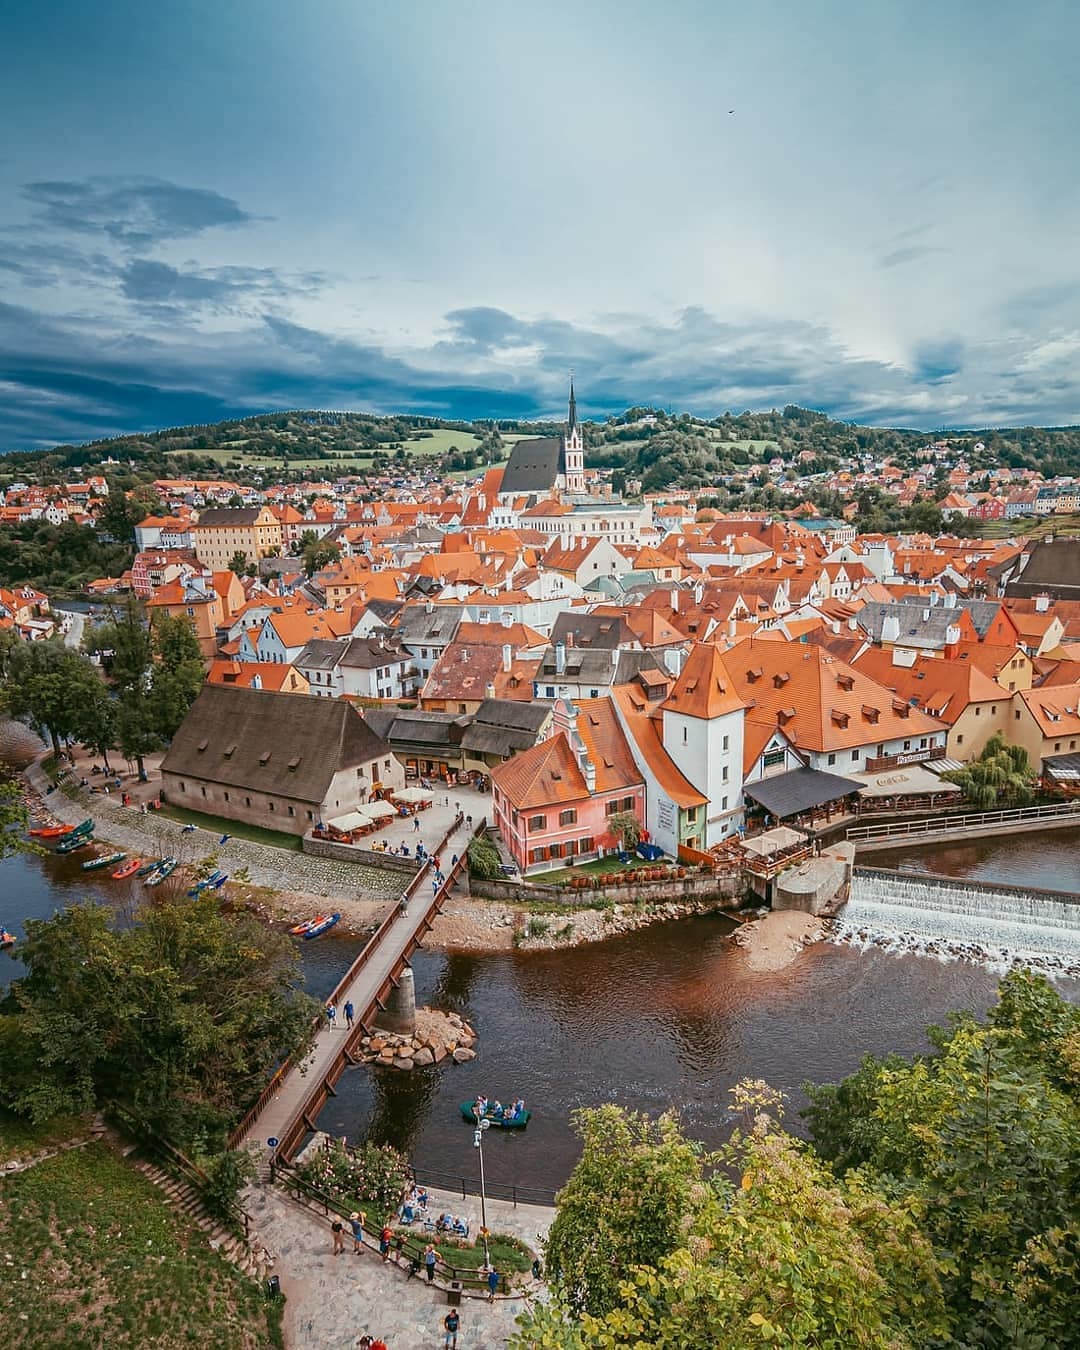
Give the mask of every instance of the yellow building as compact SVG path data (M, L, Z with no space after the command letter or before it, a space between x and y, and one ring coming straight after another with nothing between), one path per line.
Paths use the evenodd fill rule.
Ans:
M258 508L212 509L203 511L191 529L194 552L201 563L215 571L228 569L237 553L243 554L249 565L282 549L282 525L267 505Z

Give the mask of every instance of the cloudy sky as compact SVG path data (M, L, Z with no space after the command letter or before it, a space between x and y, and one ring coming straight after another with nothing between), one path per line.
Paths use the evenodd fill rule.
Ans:
M708 414L800 402L852 420L920 426L1080 422L1080 87L1074 75L1080 12L1070 0L1029 0L1025 5L941 0L739 0L441 0L169 0L6 0L0 16L0 449L292 406L410 411L467 416L532 416L561 411L571 366L584 409L598 414L649 401Z

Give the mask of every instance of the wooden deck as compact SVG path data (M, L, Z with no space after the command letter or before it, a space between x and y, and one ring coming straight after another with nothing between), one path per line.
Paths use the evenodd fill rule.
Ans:
M250 1146L267 1171L271 1162L287 1162L310 1129L339 1078L349 1065L358 1062L356 1051L359 1040L370 1032L373 1018L390 993L413 951L421 944L450 891L468 863L464 847L457 863L445 873L445 881L437 893L432 892L430 864L411 878L404 894L409 899L405 911L398 900L327 1000L337 1005L336 1027L330 1027L325 1016L320 1015L309 1054L302 1061L286 1061L229 1139L232 1147ZM354 1005L354 1027L346 1030L343 1008L347 1001ZM455 831L451 829L435 854L442 854Z

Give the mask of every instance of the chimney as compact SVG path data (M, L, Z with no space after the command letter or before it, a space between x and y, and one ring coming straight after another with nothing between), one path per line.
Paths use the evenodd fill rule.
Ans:
M925 608L922 612L923 622L929 622L931 615L931 611L929 608Z
M582 770L587 789L590 794L595 793L596 783L596 772L594 763L591 759L585 758L582 764Z
M486 684L485 691L485 697L489 699L494 699L496 696L495 684L490 681Z
M736 620L733 615L728 621L728 636L729 640L734 641L736 637Z
M429 615L433 613L434 606L432 601L430 599L425 602L425 613Z
M944 655L948 658L955 656L956 648L960 641L961 637L961 628L957 625L950 625L946 631L945 646Z
M560 642L555 644L555 667L557 676L565 673L566 665L566 647L564 643Z
M680 593L677 587L672 591L671 600L671 604L673 613L679 613L679 597Z
M251 682L251 688L257 690L262 688L262 679L260 674L257 673L253 675Z
M898 640L900 633L900 625L898 616L892 614L888 614L883 618L881 637L882 642L894 642ZM923 615L928 618L928 613Z
M513 621L512 614L508 611L504 611L502 615L502 626L508 629L512 627Z
M504 672L510 672L512 668L513 658L513 647L509 644L504 644L502 648L502 667Z
M1041 594L1035 597L1035 612L1041 614L1045 613L1049 610L1050 598L1047 594Z

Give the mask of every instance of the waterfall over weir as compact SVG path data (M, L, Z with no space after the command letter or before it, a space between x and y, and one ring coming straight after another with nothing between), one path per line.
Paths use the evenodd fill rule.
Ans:
M943 877L856 867L848 900L832 926L832 940L858 945L976 960L1005 968L1017 964L1061 974L1080 974L1080 898L1068 893L989 885Z

